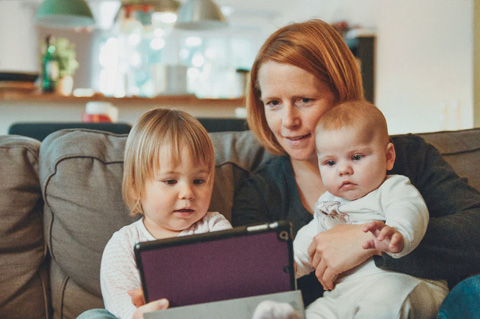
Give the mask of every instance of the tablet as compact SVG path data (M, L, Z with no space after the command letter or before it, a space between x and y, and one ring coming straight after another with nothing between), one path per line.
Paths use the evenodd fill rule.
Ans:
M296 286L293 262L292 228L290 223L285 221L280 221L259 225L238 227L228 230L137 243L134 249L136 260L140 275L145 298L147 302L164 298L168 299L171 307L175 307L237 298L241 298L294 290Z

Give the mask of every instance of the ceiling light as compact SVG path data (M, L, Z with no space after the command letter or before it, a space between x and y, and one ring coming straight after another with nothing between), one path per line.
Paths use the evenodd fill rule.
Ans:
M176 13L180 5L179 0L123 0L122 4L115 17L115 21L126 18L133 18L141 22L145 26L153 25L151 24L155 21L160 21L164 23L173 23L176 19Z
M35 19L36 23L43 26L57 28L63 28L84 27L96 24L95 23L92 13L87 3L83 0L45 0L41 5L37 12Z
M227 22L219 7L211 0L188 0L183 4L182 4L178 12L177 20L174 27L178 29L193 30L209 30L223 28L227 27Z

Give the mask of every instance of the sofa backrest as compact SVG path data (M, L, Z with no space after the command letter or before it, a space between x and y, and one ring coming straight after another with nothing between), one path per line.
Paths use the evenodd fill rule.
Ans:
M466 130L437 132L417 134L438 149L444 158L454 169L457 174L461 177L467 178L469 184L479 190L480 190L480 170L476 169L480 159L480 128L475 128Z

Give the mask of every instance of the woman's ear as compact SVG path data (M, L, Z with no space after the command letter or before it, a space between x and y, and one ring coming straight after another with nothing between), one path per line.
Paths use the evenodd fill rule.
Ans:
M394 143L389 142L386 147L386 166L387 170L389 170L393 169L396 157L395 148L393 144Z

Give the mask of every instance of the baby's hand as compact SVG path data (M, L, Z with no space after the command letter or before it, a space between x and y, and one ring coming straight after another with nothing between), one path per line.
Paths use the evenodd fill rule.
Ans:
M366 242L362 246L362 248L367 249L376 249L385 252L394 253L398 253L402 251L404 247L404 239L402 234L396 229L387 225L381 221L373 221L364 225L363 230L365 232L370 232L373 234L374 238Z

